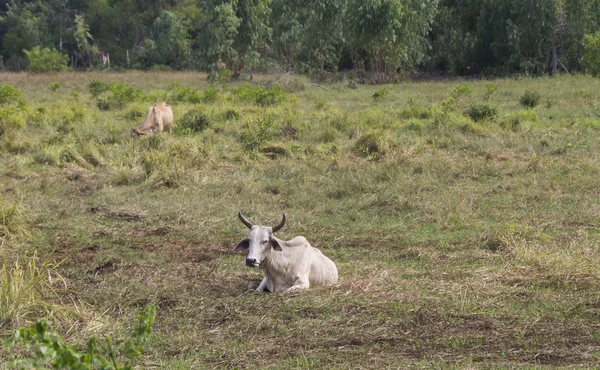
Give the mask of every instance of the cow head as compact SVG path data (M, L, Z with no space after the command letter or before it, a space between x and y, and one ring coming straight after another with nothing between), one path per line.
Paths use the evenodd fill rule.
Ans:
M276 226L272 227L259 226L251 224L240 212L238 216L243 224L247 226L251 231L248 237L237 244L234 251L241 251L248 250L248 254L246 258L246 265L252 267L259 267L262 261L263 261L268 257L272 250L279 251L283 250L275 238L273 238L273 233L279 230L285 225L286 218L284 213L280 223Z

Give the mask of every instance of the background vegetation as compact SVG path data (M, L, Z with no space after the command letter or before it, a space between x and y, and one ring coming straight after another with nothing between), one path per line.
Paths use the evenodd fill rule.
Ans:
M580 76L410 83L380 86L335 84L314 85L302 77L254 75L253 83L208 83L206 73L134 72L119 73L4 74L0 90L0 335L5 338L16 328L32 325L38 317L47 317L64 341L83 351L91 336L121 338L145 306L156 305L156 322L137 364L144 368L298 368L521 367L596 367L600 355L599 220L599 80ZM248 290L260 283L261 272L244 267L243 256L232 252L233 246L249 232L235 217L240 210L258 224L273 224L284 211L290 218L280 238L302 235L336 262L341 276L339 285L291 294L257 295ZM161 99L173 104L175 132L131 141L128 132L142 121L148 105ZM0 363L33 354L24 347L0 349Z
M210 79L247 77L252 72L296 72L326 79L334 71L349 71L353 79L363 82L380 83L403 79L414 71L436 74L472 75L541 74L587 70L597 74L598 60L590 57L600 52L598 44L589 37L600 30L600 0L309 0L176 0L172 1L126 0L117 2L105 0L11 0L0 4L0 55L7 70L60 70L68 66L75 69L124 68L167 70L198 70L210 72ZM110 57L110 64L103 59L102 55Z

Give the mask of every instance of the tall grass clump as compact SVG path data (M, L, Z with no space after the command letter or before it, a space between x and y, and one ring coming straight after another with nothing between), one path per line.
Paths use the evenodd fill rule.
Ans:
M35 318L52 311L52 305L47 298L51 296L58 297L57 293L52 285L52 275L57 276L56 269L58 265L48 262L40 262L34 254L32 257L22 259L11 263L7 262L2 263L0 270L0 333L4 332L11 327L31 323Z
M22 235L27 233L26 226L26 214L25 210L21 204L5 201L3 196L0 194L0 238L5 238L18 235Z
M375 131L370 131L361 136L356 142L354 146L354 151L360 155L364 157L376 160L381 159L390 146L389 138L387 136L384 131L378 130L373 130Z
M16 105L22 107L26 105L26 101L22 97L22 92L14 86L10 84L4 83L0 83L0 105Z

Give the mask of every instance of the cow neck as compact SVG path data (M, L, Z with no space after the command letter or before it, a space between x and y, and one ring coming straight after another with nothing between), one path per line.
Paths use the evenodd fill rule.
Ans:
M285 247L281 247L284 249L281 251L276 251L272 248L269 249L262 265L264 266L265 270L269 270L274 271L281 271L288 265L287 261L287 257L285 255L285 251L286 253Z

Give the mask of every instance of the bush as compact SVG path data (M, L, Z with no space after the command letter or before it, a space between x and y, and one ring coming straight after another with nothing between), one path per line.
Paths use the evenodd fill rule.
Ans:
M259 117L255 125L248 125L241 135L241 141L246 151L255 151L266 141L274 136L273 132L274 120L272 116L268 115L263 117Z
M585 72L590 74L595 77L600 76L600 31L595 34L589 34L584 36L583 45L584 50L583 53L583 58L582 66Z
M389 95L389 91L385 88L383 87L374 92L372 96L372 97L374 100L378 100L382 99L388 95Z
M491 119L497 116L497 107L492 106L488 104L476 104L471 106L466 110L465 114L473 120L473 121L478 122L484 120Z
M538 117L537 113L533 110L521 110L523 111L516 112L510 115L501 121L500 126L505 129L514 131L518 131L524 123L528 122L530 123L534 123L538 121Z
M279 104L283 102L289 101L289 94L279 87L275 86L267 89L259 85L252 85L247 83L233 90L232 94L240 100L243 101L253 103L260 106L271 106Z
M24 120L22 112L18 108L11 106L0 109L0 137L6 132L12 130L20 129L24 125Z
M144 94L139 89L135 89L126 83L123 82L119 83L104 83L98 80L91 80L88 86L90 92L93 98L98 99L97 105L101 109L106 110L114 108L120 108L126 104L141 100L144 98ZM101 98L99 97L107 92L111 93L107 96Z
M22 97L22 92L12 85L4 83L0 83L0 105L17 105L20 107L26 106L26 101Z
M194 109L189 111L185 114L181 120L180 126L183 130L196 133L204 130L210 126L210 121L207 115L203 113L200 109Z
M48 86L48 89L52 91L52 92L56 92L61 86L62 85L58 82L54 82Z
M533 108L539 104L539 101L541 97L539 93L535 91L528 90L521 96L519 101L522 106L530 108Z
M35 47L31 50L23 50L29 61L28 71L37 72L42 72L61 71L66 70L69 59L68 55L63 54L56 50L48 48L40 49L40 47Z

